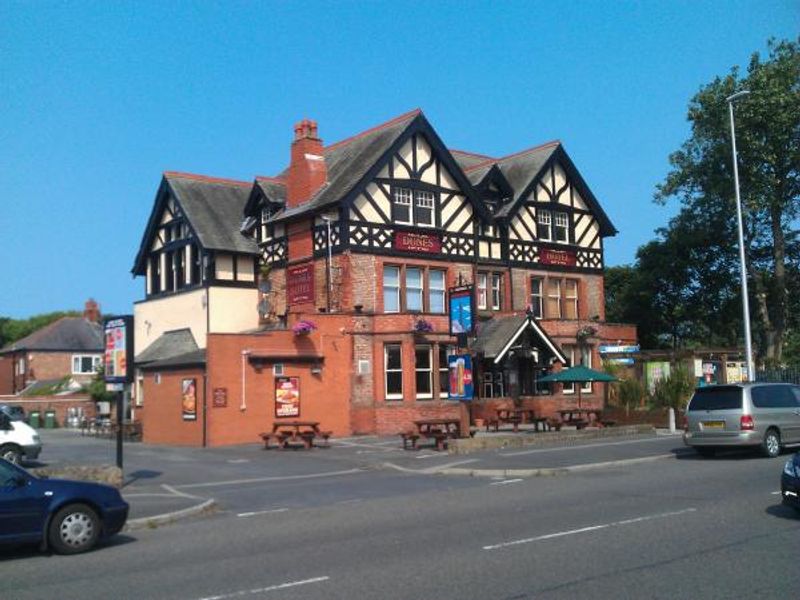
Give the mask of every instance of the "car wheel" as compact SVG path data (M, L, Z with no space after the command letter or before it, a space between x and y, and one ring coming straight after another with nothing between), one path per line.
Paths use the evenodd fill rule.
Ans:
M765 435L760 448L763 455L769 458L777 457L780 453L780 434L774 429L769 429L765 434Z
M0 447L0 457L6 460L11 463L15 464L19 464L21 459L21 453L20 449L16 446L12 445L7 445Z
M703 457L710 458L714 457L716 453L716 449L712 447L695 447L695 450Z
M51 547L60 554L74 554L86 551L93 547L99 537L100 531L100 521L95 511L87 505L81 504L73 504L62 508L57 512L52 521L49 530L49 542Z

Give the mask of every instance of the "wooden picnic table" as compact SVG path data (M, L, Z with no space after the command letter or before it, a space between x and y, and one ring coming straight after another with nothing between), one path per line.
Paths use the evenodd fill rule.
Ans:
M447 439L456 439L461 437L460 422L460 418L432 418L426 419L415 420L414 424L416 428L416 437L422 437L435 440L435 448L443 451L447 444ZM416 439L412 439L412 446L416 448ZM404 445L405 447L406 437L404 437Z
M285 449L291 444L302 443L305 448L309 449L313 447L315 438L320 437L327 441L332 432L321 431L317 421L307 421L293 420L291 421L277 421L273 423L271 432L265 432L260 434L266 449L270 448L270 440L274 438L277 442L279 448Z
M571 408L561 409L557 411L561 416L563 423L567 425L575 425L577 429L584 429L588 424L593 423L600 424L602 415L602 409L596 408L582 408L575 407Z

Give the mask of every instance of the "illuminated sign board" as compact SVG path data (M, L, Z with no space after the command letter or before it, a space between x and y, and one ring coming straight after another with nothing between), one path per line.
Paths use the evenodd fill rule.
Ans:
M469 334L473 332L475 323L474 318L474 299L473 286L463 286L449 289L449 302L448 300L450 331L450 335Z
M133 316L120 316L106 319L104 323L104 357L105 379L106 383L118 384L131 383L133 379Z

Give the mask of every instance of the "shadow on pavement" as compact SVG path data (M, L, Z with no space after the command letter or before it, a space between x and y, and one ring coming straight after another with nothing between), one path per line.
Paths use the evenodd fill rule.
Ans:
M145 469L142 469L129 473L122 485L123 488L142 480L157 478L163 474L163 471L158 471Z
M794 521L800 524L800 512L790 507L781 504L777 504L768 507L765 511L768 514L774 517Z

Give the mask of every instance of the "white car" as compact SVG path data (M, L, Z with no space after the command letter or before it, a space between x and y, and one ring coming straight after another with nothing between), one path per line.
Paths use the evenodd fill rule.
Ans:
M0 457L12 463L18 464L24 455L25 459L35 460L39 455L42 448L40 437L34 429L22 421L13 421L5 412L0 412Z

